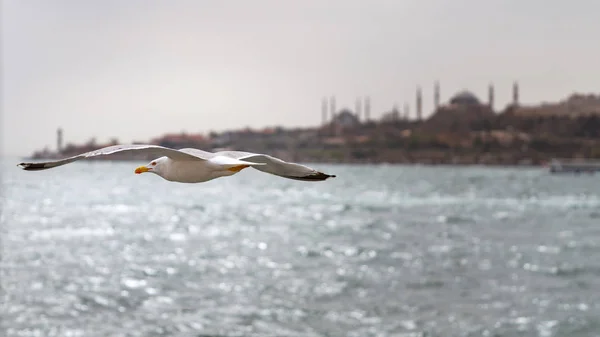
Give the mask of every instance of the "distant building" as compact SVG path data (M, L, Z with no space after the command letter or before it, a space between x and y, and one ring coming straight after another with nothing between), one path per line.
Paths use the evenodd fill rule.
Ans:
M57 153L61 153L63 149L63 132L62 128L58 128L57 131Z
M423 119L422 110L422 90L419 86L417 89L416 96L416 106L417 120L421 121Z
M493 84L490 83L488 87L488 104L490 108L490 109L494 110L494 96L495 98L494 92L494 88Z
M465 90L456 94L451 98L449 102L451 105L462 106L474 106L481 105L481 103L477 96L470 92L470 91Z
M348 109L341 109L335 116L330 124L333 132L338 135L343 133L344 131L355 128L360 126L360 121L357 115Z
M361 117L362 103L360 97L356 99L355 104L355 112L356 116L360 121ZM364 115L363 118L364 120Z
M401 120L400 112L397 105L394 105L394 106L391 111L388 112L383 115L381 119L382 122L396 122Z
M339 112L333 120L333 124L340 127L345 128L355 127L359 125L360 123L358 116L347 109L344 109Z
M327 104L327 100L328 99L324 98L322 100L321 110L322 118L322 125L326 124L328 119L327 112L328 105Z
M166 147L175 148L196 147L200 147L204 146L208 144L208 139L204 136L200 134L188 134L183 132L178 134L166 134L160 137L151 140L151 143L154 144Z
M512 110L512 114L519 116L568 116L574 118L584 116L600 116L600 95L594 95L574 94L564 100L554 103L547 103L531 106L517 106Z
M513 90L512 88L513 96L513 103L512 103L514 107L518 107L519 105L519 87L517 82L515 81L513 84Z
M329 100L329 117L333 119L336 115L336 103L335 96L331 96Z
M439 107L440 103L440 86L438 81L436 81L434 85L434 108L436 111Z
M468 132L471 130L478 130L484 128L488 121L494 117L494 113L488 104L483 104L476 95L467 90L463 90L452 96L447 104L440 106L435 112L425 123L424 128L433 131L451 132L456 133Z

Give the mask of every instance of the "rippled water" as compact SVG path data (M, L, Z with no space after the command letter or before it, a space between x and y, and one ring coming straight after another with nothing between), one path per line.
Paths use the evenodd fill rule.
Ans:
M339 177L322 183L296 182L245 169L238 175L198 185L172 184L152 175L133 175L137 163L76 163L44 172L24 172L14 166L16 162L5 160L2 165L2 242L1 282L4 292L1 323L6 336L548 336L596 336L600 335L600 176L553 176L540 169L458 168L451 167L315 165Z

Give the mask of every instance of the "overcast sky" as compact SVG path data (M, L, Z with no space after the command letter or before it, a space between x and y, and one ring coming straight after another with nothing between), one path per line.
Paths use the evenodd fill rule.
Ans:
M47 145L54 147L57 126L64 128L65 142L83 142L94 136L101 142L115 136L122 142L143 141L166 132L203 132L245 127L318 125L321 120L321 98L335 94L338 108L353 107L357 96L370 95L373 118L407 100L414 114L415 86L423 86L424 112L429 113L433 105L433 81L440 80L442 101L447 101L454 92L467 88L486 101L488 83L493 82L496 88L496 108L502 107L510 100L512 81L519 80L523 104L559 100L573 92L600 92L600 19L600 1L518 0L231 0L227 1L189 0L158 1L142 0L63 1L59 0L4 0L2 10L2 144L7 155L26 155Z

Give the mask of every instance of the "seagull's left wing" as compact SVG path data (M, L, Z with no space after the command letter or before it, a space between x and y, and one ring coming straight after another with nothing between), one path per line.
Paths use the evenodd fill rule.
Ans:
M117 145L106 147L67 158L54 161L31 163L22 163L18 164L22 169L30 171L44 170L63 165L79 160L99 156L105 156L118 153L131 153L131 152L147 154L151 154L159 156L166 156L174 159L183 160L188 160L203 161L204 159L195 155L164 147L155 145L139 144L134 144L132 145Z
M212 154L216 156L225 156L249 162L266 164L259 166L253 166L254 169L282 177L296 180L307 181L322 181L336 176L323 173L304 165L284 161L278 158L263 154L238 151L222 151Z

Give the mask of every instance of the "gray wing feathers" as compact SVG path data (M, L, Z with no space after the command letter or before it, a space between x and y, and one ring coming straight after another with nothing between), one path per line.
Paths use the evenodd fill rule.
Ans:
M298 180L307 181L320 181L328 178L335 177L335 175L329 175L318 171L309 167L300 164L287 162L277 158L268 155L237 151L223 151L215 153L215 155L219 155L228 156L236 159L245 161L266 164L259 166L253 166L254 169L282 177Z
M212 155L228 156L229 157L241 160L243 158L251 156L257 156L261 154L258 154L249 152L237 151L220 151L213 154Z
M21 163L17 165L27 171L42 170L64 165L79 160L99 156L104 156L119 153L129 153L134 152L148 154L154 154L158 156L167 156L174 159L185 160L204 160L204 159L193 155L164 147L154 145L138 144L131 145L115 145L99 149L60 160L35 163Z
M193 155L200 158L207 160L215 156L217 154L193 148L184 148L179 150L181 152Z

